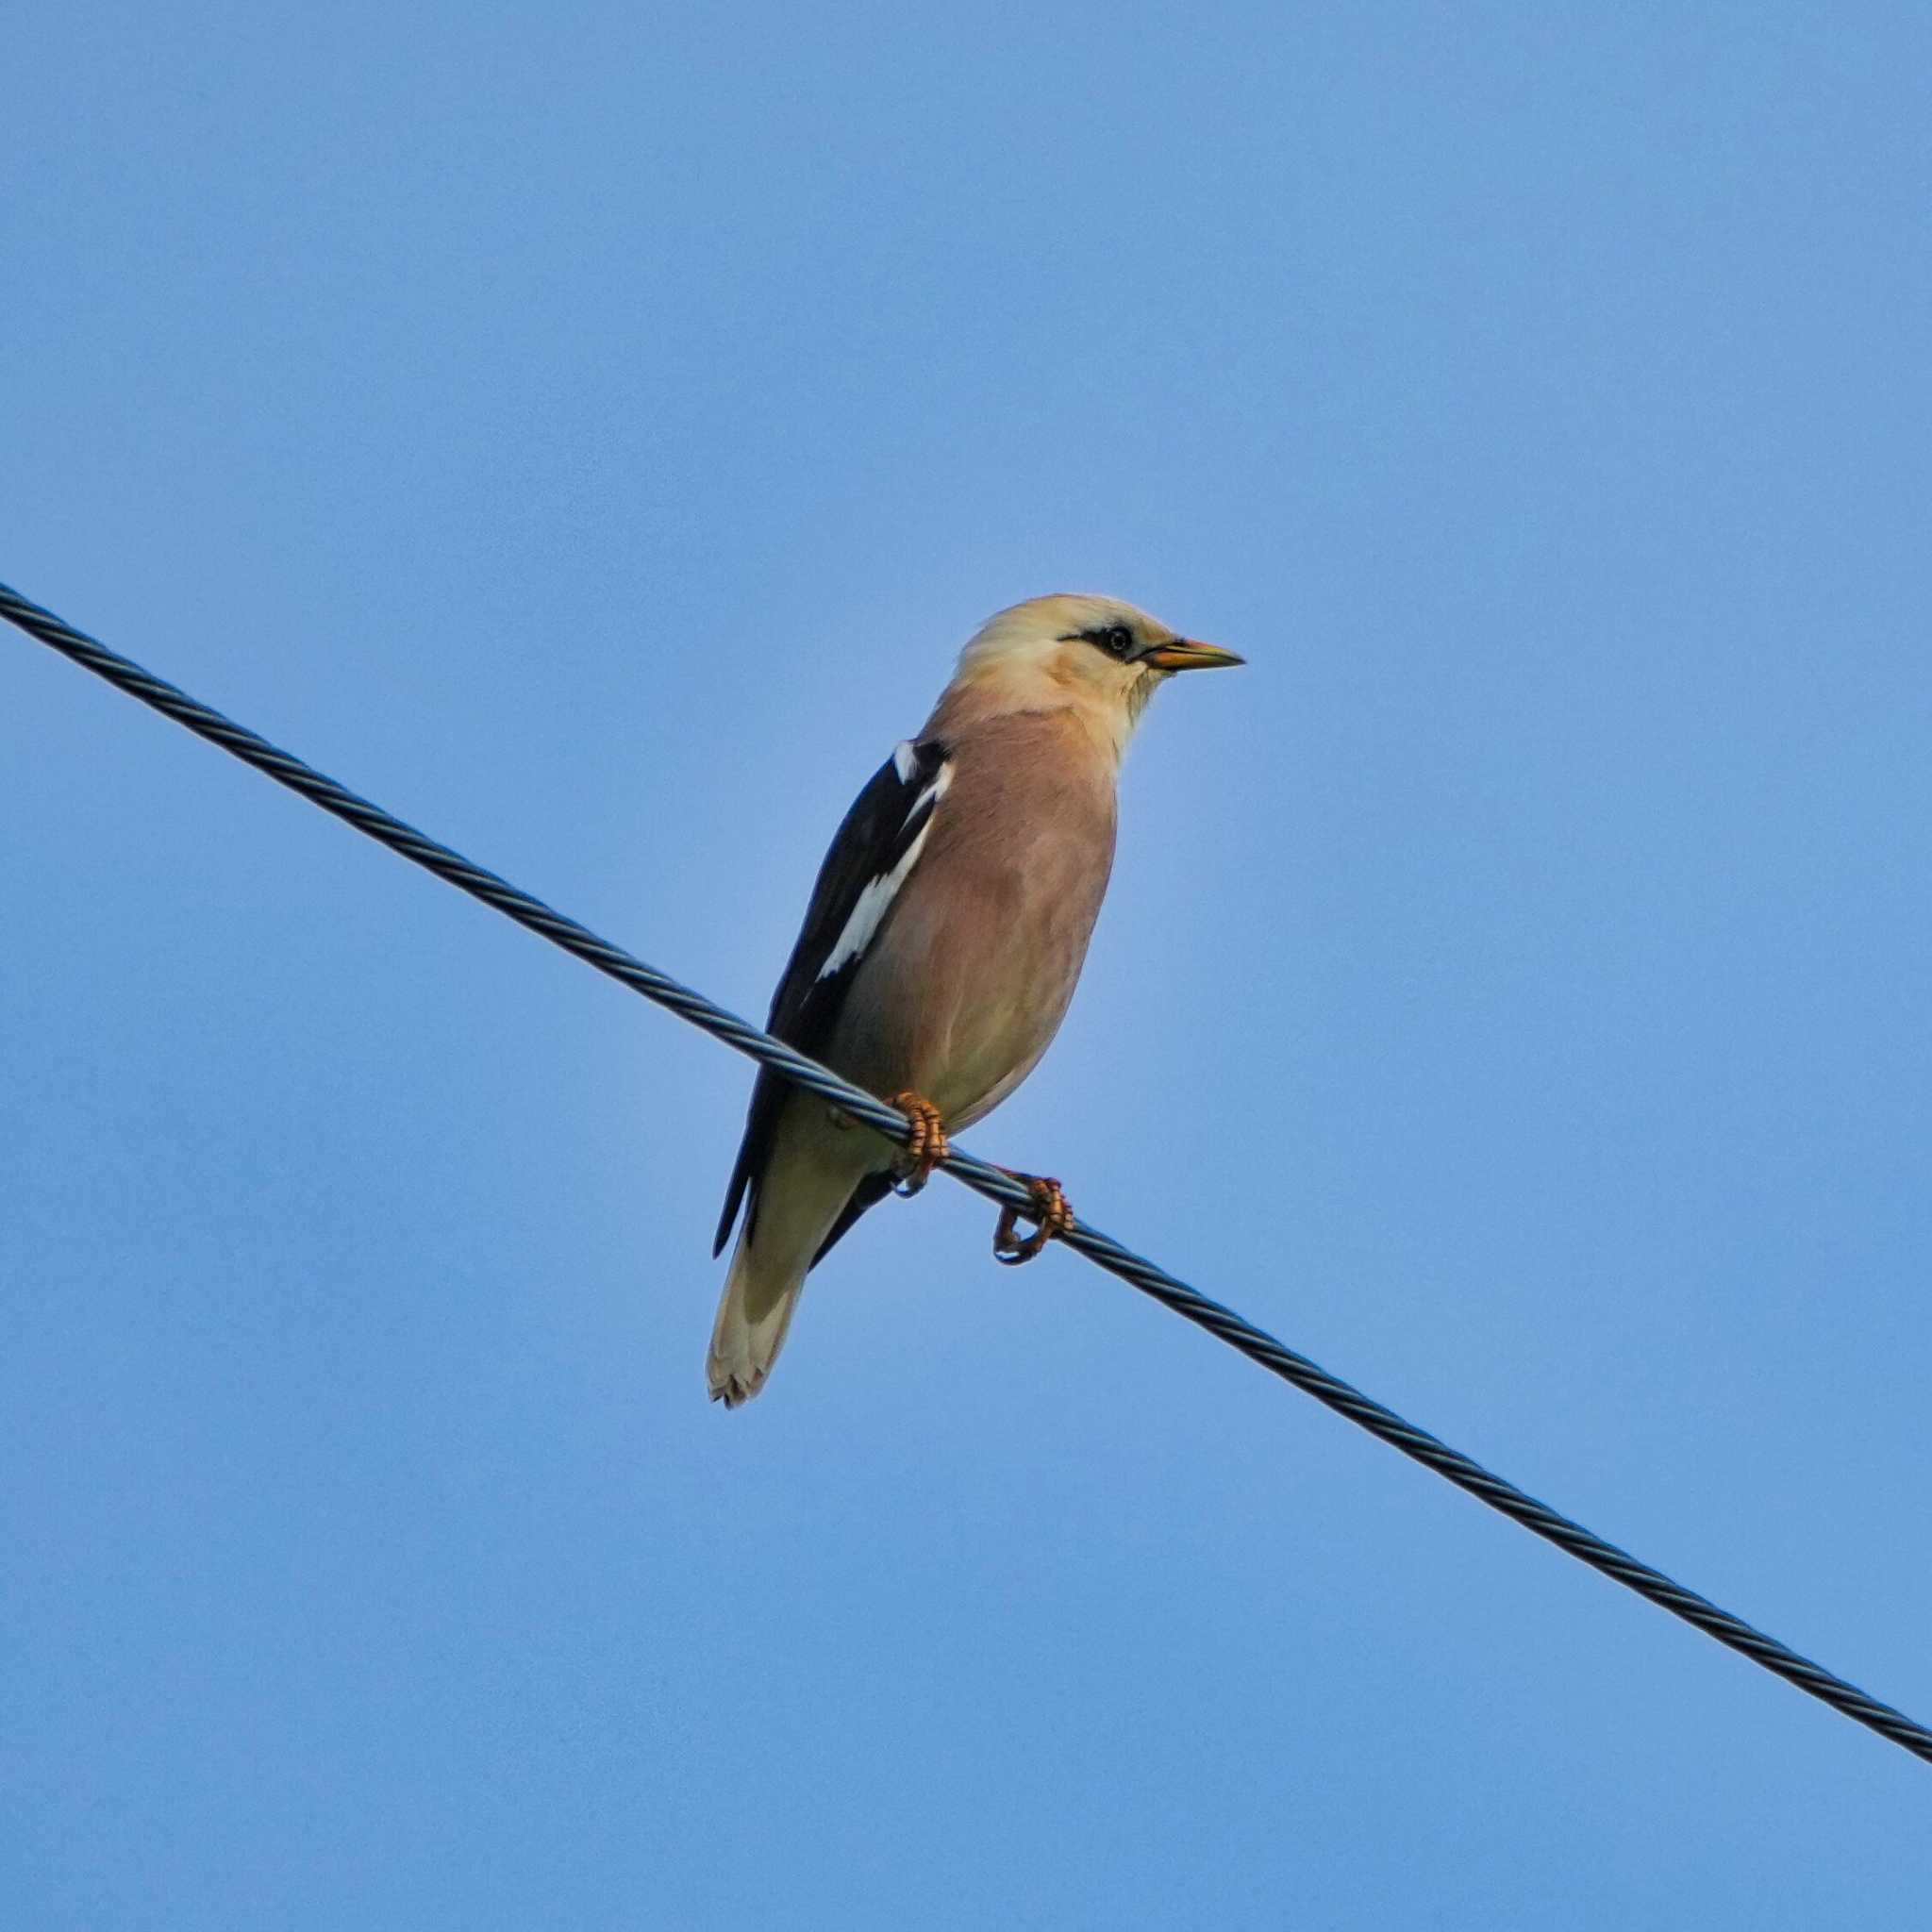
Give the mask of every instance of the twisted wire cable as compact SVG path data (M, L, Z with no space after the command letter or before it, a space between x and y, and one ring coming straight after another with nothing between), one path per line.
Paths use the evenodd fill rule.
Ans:
M426 835L74 627L6 585L0 583L0 617L405 858L902 1145L912 1131L905 1114ZM1928 1763L1932 1763L1932 1731L1563 1515L1107 1235L1082 1223L1062 1238L1064 1244L1534 1534ZM944 1166L955 1177L988 1199L1024 1210L1034 1206L1029 1191L1007 1172L955 1147Z

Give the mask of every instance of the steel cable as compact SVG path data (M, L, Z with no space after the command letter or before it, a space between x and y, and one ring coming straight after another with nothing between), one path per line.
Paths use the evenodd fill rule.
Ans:
M0 617L423 868L874 1129L903 1143L911 1131L906 1116L821 1065L380 808L0 583ZM1533 1533L1926 1762L1932 1762L1932 1731L1541 1502L1097 1229L1078 1223L1063 1243ZM1030 1191L1008 1173L954 1147L946 1170L983 1197L1024 1209L1033 1205Z

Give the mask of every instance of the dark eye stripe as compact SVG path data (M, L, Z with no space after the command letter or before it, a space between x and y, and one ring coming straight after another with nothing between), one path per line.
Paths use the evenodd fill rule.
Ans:
M1094 626L1082 632L1062 634L1060 641L1086 641L1102 650L1114 658L1124 661L1137 654L1137 645L1132 632L1124 625Z

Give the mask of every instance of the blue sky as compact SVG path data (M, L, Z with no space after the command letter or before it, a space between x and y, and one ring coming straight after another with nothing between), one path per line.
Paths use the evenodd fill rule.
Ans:
M1066 1178L1076 1208L1585 1522L1921 1717L1931 1714L1929 988L1932 25L1922 8L1864 6L954 8L16 8L0 158L2 577L739 1010L761 1011L831 826L989 609L1057 587L1116 591L1252 661L1163 694L1128 762L1116 881L1072 1018L1038 1075L969 1144ZM876 1213L816 1278L767 1396L731 1416L703 1400L714 1221L749 1080L742 1063L40 650L0 634L0 1173L4 1890L35 1926L1902 1925L1932 1880L1927 1769L1557 1555L1068 1255L996 1270L987 1208L950 1184Z

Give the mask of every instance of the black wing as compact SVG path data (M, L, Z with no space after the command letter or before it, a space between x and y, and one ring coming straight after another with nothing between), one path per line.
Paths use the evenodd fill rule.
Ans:
M805 1053L822 1058L858 967L882 929L945 787L947 748L936 741L901 744L863 790L841 824L817 878L806 919L772 1004L766 1030ZM748 1222L756 1216L758 1191L788 1083L762 1068L757 1078L744 1134L715 1239L714 1255L722 1252L749 1189ZM883 1196L883 1187L846 1215L820 1251L821 1257L865 1208Z

